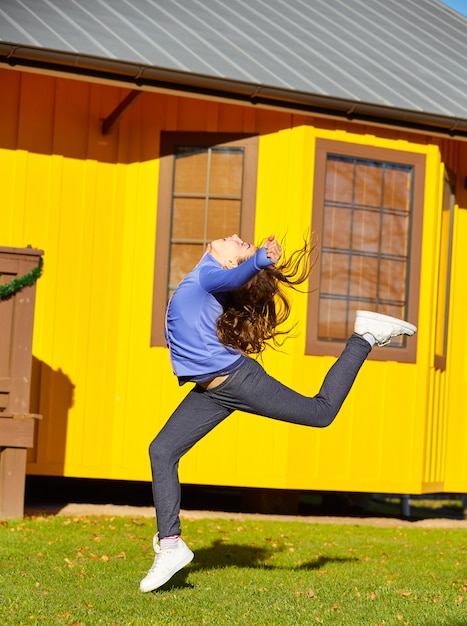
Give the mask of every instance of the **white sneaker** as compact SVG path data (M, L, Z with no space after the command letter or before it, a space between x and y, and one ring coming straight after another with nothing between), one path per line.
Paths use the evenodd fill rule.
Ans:
M369 311L357 310L354 331L360 335L367 333L371 334L375 338L377 346L383 346L389 344L392 338L401 335L413 335L417 330L416 326L406 321L389 316Z
M157 589L163 585L176 573L193 560L194 554L188 547L182 539L178 538L176 546L172 548L167 548L161 551L158 541L158 534L153 539L153 545L156 555L152 566L147 575L140 583L140 591L147 592Z

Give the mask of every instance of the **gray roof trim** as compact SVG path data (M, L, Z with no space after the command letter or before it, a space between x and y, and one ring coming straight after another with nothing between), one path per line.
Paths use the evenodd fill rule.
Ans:
M446 135L467 140L467 119L441 115L346 99L248 82L211 76L100 57L34 47L0 41L0 64L43 72L49 74L109 82L144 91L162 91L188 96L199 96L244 104L261 106L317 116L333 117L361 123L402 128L426 134Z

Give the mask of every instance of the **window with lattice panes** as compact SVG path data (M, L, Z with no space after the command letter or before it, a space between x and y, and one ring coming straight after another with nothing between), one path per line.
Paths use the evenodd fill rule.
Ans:
M203 254L207 244L214 239L236 234L248 241L253 241L256 192L257 150L257 138L253 136L225 135L201 133L167 133L162 135L156 245L155 277L154 282L152 345L166 345L163 333L165 309L169 298L185 275L191 271Z
M423 201L424 158L416 154L327 141L317 141L314 199L312 219L320 250L319 262L316 269L319 288L310 294L307 336L307 352L317 354L339 354L345 341L352 334L356 310L365 309L416 322L418 307L421 231ZM395 338L381 357L404 361L415 360L414 343L408 343L406 337Z

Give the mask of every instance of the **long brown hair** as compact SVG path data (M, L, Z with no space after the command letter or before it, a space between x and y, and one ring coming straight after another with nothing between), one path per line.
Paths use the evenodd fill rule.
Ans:
M217 336L224 345L235 348L246 354L258 354L262 352L269 341L276 347L282 344L280 336L287 334L291 329L278 330L277 327L284 323L290 315L291 307L285 289L289 287L296 290L296 286L304 282L311 273L316 256L316 245L305 238L303 247L293 252L288 258L283 250L282 261L263 269L244 286L228 293L223 308L223 312L219 317L217 323Z

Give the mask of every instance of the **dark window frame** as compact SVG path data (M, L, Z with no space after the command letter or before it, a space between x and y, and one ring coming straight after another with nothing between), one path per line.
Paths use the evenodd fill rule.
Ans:
M167 131L163 131L161 135L156 230L156 244L154 274L151 343L152 347L165 347L166 343L164 333L167 289L169 277L170 236L172 212L174 158L175 146L211 147L225 144L244 147L244 167L241 230L239 236L245 240L254 242L256 199L258 152L258 136L253 134Z
M410 257L408 271L407 306L406 318L417 325L419 307L421 257L425 175L425 155L417 153L323 139L317 139L316 144L313 199L312 212L312 229L319 243L323 225L327 155L341 155L366 160L413 166L413 188L412 217L410 233ZM308 303L306 354L321 356L339 356L346 342L344 341L318 339L319 287L321 260L319 256L311 282ZM416 336L396 347L390 345L382 349L374 349L370 355L370 359L384 361L390 360L412 363L416 361L417 340Z

